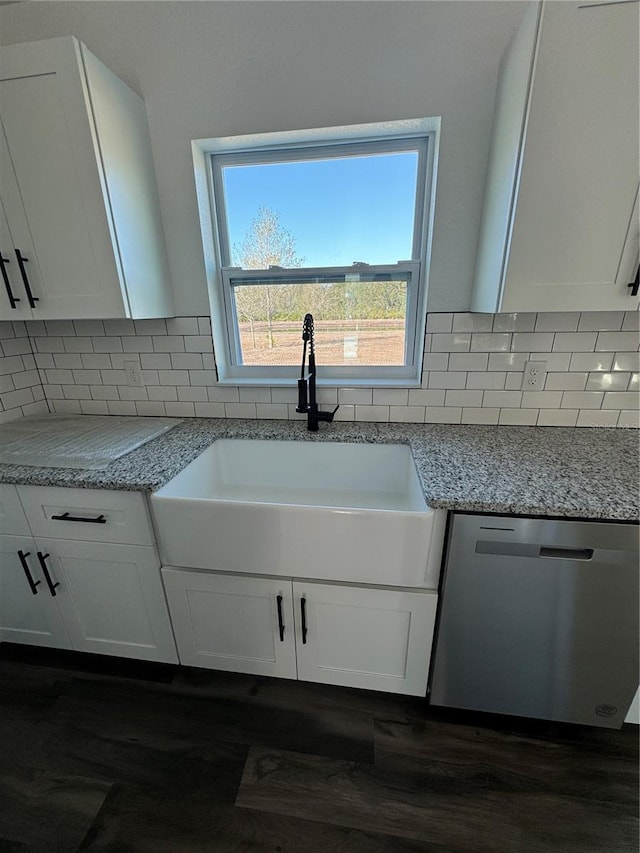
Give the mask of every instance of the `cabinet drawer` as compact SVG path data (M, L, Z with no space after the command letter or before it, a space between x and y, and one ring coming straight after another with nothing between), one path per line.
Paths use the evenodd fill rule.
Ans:
M17 490L34 536L41 537L112 543L150 545L155 542L145 495L138 492L128 492L36 486L18 486Z
M7 535L30 536L30 529L22 506L17 491L16 486L7 484L0 484L0 534Z

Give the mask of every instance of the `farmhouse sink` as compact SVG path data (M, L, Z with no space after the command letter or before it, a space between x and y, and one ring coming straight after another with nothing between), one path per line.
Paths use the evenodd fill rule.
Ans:
M444 530L444 511L429 508L424 498L411 452L407 446L327 442L222 439L215 442L167 484L152 494L151 505L164 564L232 572L244 572L365 583L436 588Z

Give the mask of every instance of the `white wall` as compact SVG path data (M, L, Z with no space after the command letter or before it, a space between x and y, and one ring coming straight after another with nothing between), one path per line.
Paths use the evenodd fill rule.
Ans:
M170 263L179 315L204 314L208 309L190 150L190 139L439 115L443 117L429 311L468 311L492 121L498 62L525 9L522 2L485 2L481 0L394 2L164 2L28 2L0 8L0 44L17 43L68 34L75 35L146 100Z

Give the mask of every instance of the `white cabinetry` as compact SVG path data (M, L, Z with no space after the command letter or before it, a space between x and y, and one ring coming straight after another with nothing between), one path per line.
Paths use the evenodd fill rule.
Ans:
M639 8L637 3L565 2L532 3L502 62L471 310L487 312L637 309L640 299L630 288L638 267L638 164L639 128L638 36Z
M164 567L162 571L181 663L218 669L275 676L414 695L425 695L437 599L436 592L237 575Z
M159 317L172 315L173 311L144 102L72 36L0 48L0 244L3 280L0 284L0 319Z
M0 640L157 661L177 663L177 656L161 580L158 554L155 548L144 495L91 490L1 485L0 490L4 534L0 540ZM29 534L19 534L24 519L29 520ZM61 538L53 538L50 528ZM148 544L128 544L132 541Z

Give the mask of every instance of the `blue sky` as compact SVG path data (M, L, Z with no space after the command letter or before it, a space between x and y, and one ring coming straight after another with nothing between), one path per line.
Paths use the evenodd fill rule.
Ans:
M343 266L360 260L372 264L394 263L411 257L417 162L417 154L411 152L334 159L231 167L223 169L230 245L241 242L249 230L259 207L269 207L280 214L280 224L296 237L296 253L304 258L305 266Z

